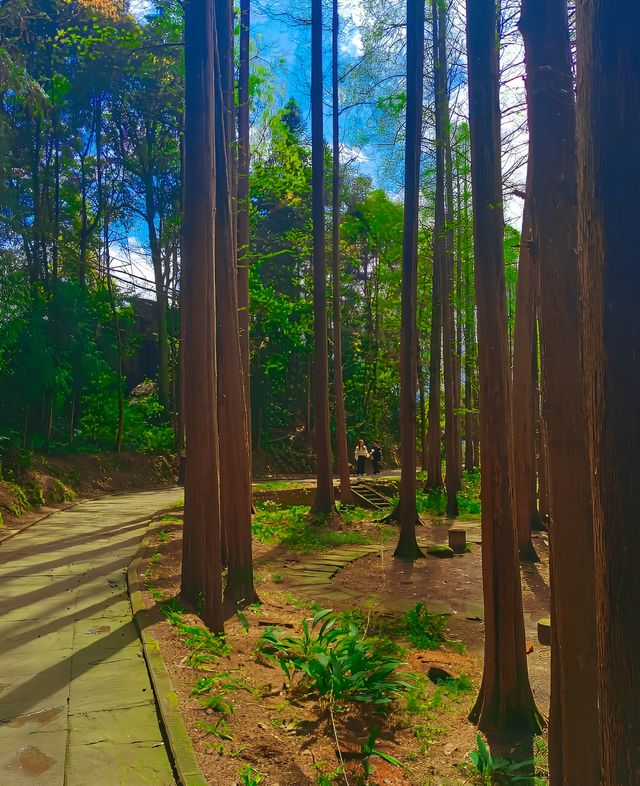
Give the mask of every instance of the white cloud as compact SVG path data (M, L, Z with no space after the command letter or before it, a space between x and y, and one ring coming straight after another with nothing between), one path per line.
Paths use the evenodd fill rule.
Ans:
M364 163L370 160L369 158L365 153L362 148L341 144L340 149L340 159L342 163Z

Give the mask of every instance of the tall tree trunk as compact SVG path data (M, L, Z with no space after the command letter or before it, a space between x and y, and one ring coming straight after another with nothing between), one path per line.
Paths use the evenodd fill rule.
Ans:
M204 599L203 619L216 632L223 632L222 583L220 552L220 509L216 355L215 255L214 251L215 173L214 11L212 0L203 0L198 3L190 2L185 5L185 139L183 240L185 345L185 424L187 447L182 572L182 592L193 603L201 591Z
M436 100L435 124L436 140L436 196L434 238L434 265L437 258L440 274L441 290L445 410L445 486L447 494L447 516L458 516L457 494L460 489L460 477L457 416L455 412L456 404L456 373L455 329L452 298L453 268L453 190L452 186L450 145L445 141L449 134L449 117L446 50L446 6L437 0L432 0L433 28L434 80ZM446 189L446 209L445 204L445 185Z
M400 453L401 473L398 516L400 530L399 539L394 555L406 560L413 560L423 555L418 546L415 529L417 517L416 494L416 405L417 375L417 258L420 158L422 135L423 69L424 63L424 24L425 0L407 0L407 85L404 202L401 311L400 382Z
M537 519L535 446L536 430L537 344L535 326L535 301L537 274L533 249L531 214L531 189L529 184L524 207L517 281L514 334L512 415L513 423L514 479L515 513L520 561L533 562L539 561L531 537L531 530Z
M512 444L503 241L503 225L500 141L499 79L497 9L494 0L467 0L467 39L469 75L472 193L474 221L475 271L478 330L481 441L482 447L482 553L485 635L483 679L478 698L470 717L487 734L539 732L541 720L532 696L527 670L521 586L519 572L512 481Z
M594 583L593 525L581 358L581 314L577 249L577 177L575 147L575 116L569 30L565 0L523 1L520 25L525 44L529 125L533 238L539 272L542 390L543 417L546 429L550 509L551 615L557 649L552 660L551 723L549 733L552 784L599 784L598 717L597 686L603 674L592 654L596 631Z
M433 490L442 488L443 484L441 450L441 427L440 423L441 405L442 314L441 303L441 278L438 260L439 251L437 249L439 241L434 230L433 243L432 289L429 377L427 448L427 475L425 485L425 490Z
M340 481L340 502L353 505L353 496L351 491L346 426L342 358L341 305L340 282L340 177L338 63L338 49L339 27L338 0L333 0L332 19L332 149L332 266L333 309L334 382L336 409L336 436Z
M464 235L463 239L465 304L464 309L464 334L465 416L465 471L472 472L477 468L477 457L475 449L475 441L476 419L474 412L474 392L473 388L476 352L475 317L475 308L473 295L474 283L474 278L471 242L471 219L469 207L470 191L468 181L468 147L465 143L465 159L463 211Z
M325 516L333 514L335 510L329 418L328 342L327 329L327 308L325 242L323 99L322 43L322 0L312 0L311 61L311 114L312 136L312 199L313 255L314 329L314 382L315 448L317 468L317 486L312 512Z
M217 122L215 144L216 178L216 204L215 225L217 340L218 386L218 414L220 449L220 503L224 512L223 531L228 568L224 598L230 610L253 603L256 599L253 581L251 516L252 496L247 411L243 367L240 344L236 255L232 200L233 151L227 124ZM222 67L234 50L228 22L231 10L230 0L216 0L218 53L216 60L216 116L233 116L233 110L225 105L225 101L233 101L234 94L226 80L232 80L232 72Z
M640 552L640 497L638 493L640 426L640 311L637 304L640 281L637 235L637 208L640 197L640 146L640 50L637 33L640 16L637 3L584 0L578 4L578 183L580 271L582 278L584 310L584 366L595 541L597 676L587 687L597 686L600 726L602 785L629 786L640 782L640 573L637 556ZM580 723L583 734L572 738L586 756L585 746L592 744L593 716L590 724ZM583 592L590 576L590 563L584 561L576 574L588 580L574 583ZM586 554L584 525L572 547ZM596 711L582 698L580 706L583 713ZM581 600L586 622L592 621L583 596ZM581 657L582 650L575 652L574 663ZM583 783L596 782L591 774ZM594 661L592 647L588 659ZM566 568L560 560L558 570Z
M154 278L156 301L156 316L158 324L158 351L159 355L158 376L158 391L159 399L163 406L168 407L170 386L169 373L169 343L167 319L168 315L168 296L166 284L161 245L156 226L156 209L154 197L154 187L152 167L154 144L154 133L151 127L147 126L146 132L147 160L147 170L144 177L145 203L145 214Z
M239 60L238 83L238 163L237 208L238 297L240 341L245 384L245 398L248 404L250 400L250 331L249 308L249 246L250 234L249 211L250 119L250 97L249 93L250 71L250 0L240 0ZM249 445L251 448L251 408L247 405L248 435Z

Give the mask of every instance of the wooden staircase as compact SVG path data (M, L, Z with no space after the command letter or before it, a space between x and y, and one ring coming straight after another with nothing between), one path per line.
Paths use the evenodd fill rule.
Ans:
M390 499L378 491L361 480L358 480L352 483L351 487L355 503L360 507L378 510L382 510L386 508L390 505Z

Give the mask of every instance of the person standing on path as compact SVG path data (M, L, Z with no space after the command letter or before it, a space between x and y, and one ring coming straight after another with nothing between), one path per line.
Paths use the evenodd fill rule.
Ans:
M372 446L371 456L373 465L373 474L376 475L380 473L380 468L382 456L381 449L379 443L374 442Z
M366 460L370 455L363 439L359 439L355 450L356 468L356 475L365 475L365 464Z

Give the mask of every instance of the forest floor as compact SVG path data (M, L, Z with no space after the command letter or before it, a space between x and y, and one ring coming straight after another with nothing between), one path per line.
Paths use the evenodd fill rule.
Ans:
M254 520L254 551L256 586L260 601L227 621L225 647L194 634L201 621L179 598L182 512L179 508L158 520L146 554L146 601L156 620L153 635L159 639L202 770L211 785L260 784L271 786L328 786L333 783L438 786L482 782L467 757L476 747L476 729L466 720L482 676L483 628L480 522L464 521L471 550L449 559L430 555L409 565L391 557L398 533L395 527L378 523L372 511L350 510L341 526L320 527L309 522L307 506L269 502L264 496L287 488L288 481L271 488L256 487L262 499ZM289 683L274 657L273 634L273 628L295 638L320 609L332 609L336 616L334 628L347 629L352 622L383 657L400 660L399 679L411 684L396 697L387 713L376 713L369 705L323 695L296 676ZM537 535L534 541L542 562L522 568L528 663L533 691L540 710L547 715L549 696L549 650L535 639L537 619L548 616L548 546L544 535ZM456 521L426 516L417 536L423 547L446 543L448 530ZM546 744L543 737L534 740L539 775L544 776ZM394 764L370 752L371 747L398 761Z

